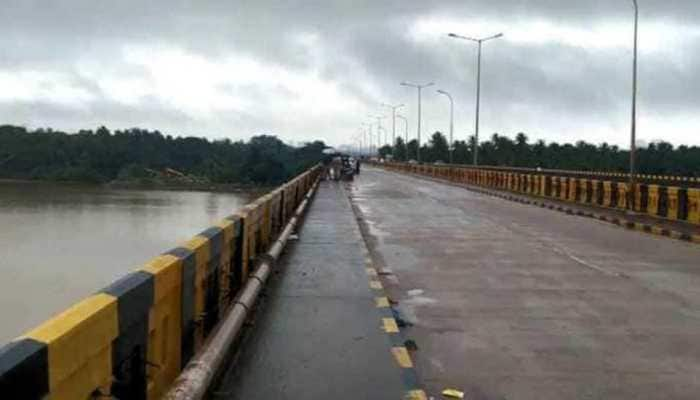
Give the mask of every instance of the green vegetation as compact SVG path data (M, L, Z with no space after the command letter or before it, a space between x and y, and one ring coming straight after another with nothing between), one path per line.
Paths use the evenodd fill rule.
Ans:
M135 129L111 132L103 126L95 131L83 130L74 134L42 129L29 131L22 127L4 125L0 127L0 178L90 182L101 183L113 181L147 183L156 183L166 177L170 183L261 184L267 185L278 184L308 168L322 159L323 142L317 141L297 147L287 145L274 136L254 136L249 142L224 140L210 141L204 138L163 136L160 132Z
M495 134L489 140L479 143L479 165L538 168L622 172L627 172L629 164L629 151L603 143L597 146L580 140L574 144L547 143L541 140L531 144L524 133L519 133L513 141L508 137ZM642 174L700 176L700 147L683 145L676 147L669 143L661 141L651 143L645 148L638 149L638 172ZM444 135L436 131L427 143L420 147L421 160L425 162L449 161L448 143ZM473 137L468 143L464 141L455 141L453 159L454 164L472 164ZM415 140L410 141L407 146L397 140L396 149L396 160L416 159L417 144ZM392 146L386 146L380 149L380 154L392 154Z

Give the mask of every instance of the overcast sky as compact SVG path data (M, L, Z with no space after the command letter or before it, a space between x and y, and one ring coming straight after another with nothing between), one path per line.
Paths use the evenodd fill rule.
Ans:
M319 1L37 0L2 0L0 15L0 122L73 131L105 125L112 129L140 126L170 134L245 139L255 134L274 134L291 143L319 139L335 145L350 142L370 113L391 115L380 103L405 103L411 137L416 136L416 91L399 85L400 81L435 82L437 86L423 92L423 137L437 130L448 132L449 106L448 99L435 93L436 87L451 92L455 100L455 137L462 140L474 132L476 45L446 37L448 31L476 37L503 32L505 37L484 44L483 55L481 135L486 138L495 132L512 136L521 130L533 139L575 142L579 140L628 146L630 111L633 15L632 0L522 0L398 1L323 0ZM677 144L700 144L700 0L640 0L639 137L645 141L664 139ZM403 134L403 123L397 120L397 132ZM391 119L383 120L391 131Z

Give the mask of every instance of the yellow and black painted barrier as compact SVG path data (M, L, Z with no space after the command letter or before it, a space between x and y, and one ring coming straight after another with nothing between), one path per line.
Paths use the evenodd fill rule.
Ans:
M580 179L578 178L597 179L603 181L629 181L629 173L601 171L571 170L518 167L490 166L485 165L476 168L470 167L477 171L485 171L492 172L530 174L538 174L548 176L566 177ZM665 175L637 174L637 181L647 184L655 184L667 186L683 186L700 188L700 176L675 176ZM465 168L465 166L447 165L453 167L460 167ZM420 166L414 166L419 171Z
M635 212L666 220L681 221L700 226L700 188L684 186L637 183L630 194L630 186L626 181L597 179L608 176L602 173L576 177L577 171L565 171L569 175L559 176L543 174L539 171L515 168L491 171L487 168L476 168L464 166L442 165L429 166L430 170L443 169L460 170L450 174L463 178L451 181L457 184L465 184L489 189L506 190L515 194L511 195L489 190L483 192L495 196L530 204L559 209L566 212L578 214L580 212L569 207L556 206L535 200L524 200L519 194L610 209L625 210L632 208ZM643 224L588 212L586 216L615 223L628 228L700 243L700 235L683 233L648 224ZM382 163L376 165L399 172L410 172L421 175L422 166L399 163ZM647 179L663 179L670 182L700 182L691 178L685 179L678 177L658 177L648 176ZM485 180L480 177L490 173L503 174L504 179ZM433 172L433 176L440 176L440 172ZM619 176L626 177L625 173Z
M79 400L112 397L121 399L146 400L158 399L167 391L185 365L197 352L234 300L237 293L247 278L252 264L278 236L320 174L320 167L316 166L197 235L181 245L149 261L143 266L0 348L0 399L23 399Z
M565 201L608 208L627 209L630 205L628 198L629 186L626 181L598 179L607 175L600 173L593 174L592 177L572 177L579 171L565 171L570 174L566 176L544 175L541 171L513 168L511 172L463 166L443 165L415 165L400 163L382 163L381 166L392 170L415 173L432 177L446 179L452 182L461 183L496 189L505 189L513 192L550 198ZM631 196L634 200L631 205L635 211L657 217L688 222L694 224L700 224L700 188L641 183L637 183ZM677 182L695 182L695 180L678 177L652 177Z

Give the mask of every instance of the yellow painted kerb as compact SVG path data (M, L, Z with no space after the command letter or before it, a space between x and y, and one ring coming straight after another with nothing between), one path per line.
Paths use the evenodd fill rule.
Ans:
M422 390L412 390L407 393L407 394L405 398L407 400L427 400L427 397L426 393Z
M663 228L656 226L652 226L652 230L651 228L652 233L658 235L662 235L663 233Z
M387 297L378 297L376 298L375 299L375 303L377 308L387 308L391 305L389 305L389 301Z
M370 288L377 290L379 290L383 289L383 287L380 281L376 280L371 280L369 283Z
M409 354L405 347L393 347L391 350L394 357L399 366L403 368L413 368L413 364Z
M383 318L383 328L386 333L398 333L399 329L397 324L394 318Z

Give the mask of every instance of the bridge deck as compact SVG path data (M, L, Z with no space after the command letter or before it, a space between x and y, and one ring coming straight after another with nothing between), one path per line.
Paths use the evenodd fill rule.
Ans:
M404 332L417 342L416 367L429 395L437 395L445 386L464 389L467 399L697 399L700 386L700 246L620 228L610 224L506 201L455 187L367 167L354 184L353 196L364 219L371 252L377 266L394 272L383 281L393 299L398 300L403 318L415 324Z
M281 261L278 271L268 283L266 300L257 315L254 326L237 360L224 375L221 383L214 391L213 399L402 399L405 388L401 373L391 354L389 338L381 329L381 320L365 269L366 250L346 192L339 183L322 182L305 220L297 241L292 243Z

